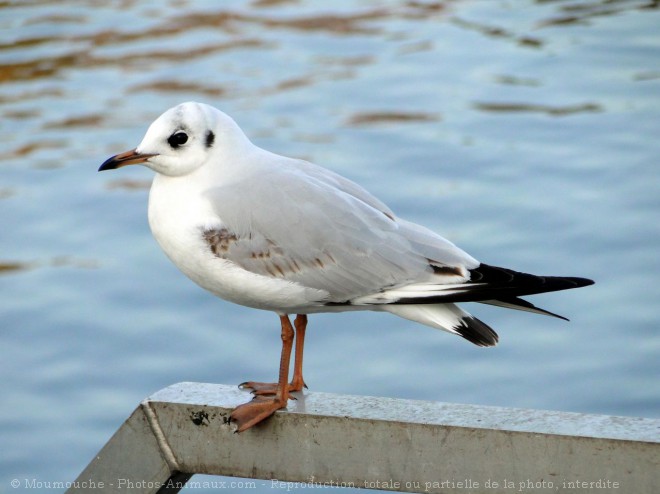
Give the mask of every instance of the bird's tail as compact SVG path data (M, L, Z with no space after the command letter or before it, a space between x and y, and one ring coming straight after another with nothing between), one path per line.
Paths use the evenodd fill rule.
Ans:
M459 335L478 346L495 346L498 341L498 335L492 328L454 304L426 304L420 305L404 304L402 305L382 305L380 309L409 320Z

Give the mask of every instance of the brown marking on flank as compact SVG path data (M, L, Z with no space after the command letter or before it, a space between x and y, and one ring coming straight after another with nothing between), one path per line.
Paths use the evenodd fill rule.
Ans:
M216 229L203 231L203 236L209 246L214 254L219 257L225 257L225 255L228 251L231 245L239 239L236 235L225 228L220 229Z
M329 263L337 264L336 259L330 254L325 252L321 255L312 259L291 258L285 254L282 248L273 241L268 239L257 248L245 253L246 258L242 259L232 251L233 245L238 242L250 246L249 237L241 237L226 228L208 228L201 231L203 237L213 254L222 259L228 260L252 272L277 278L285 278L290 275L300 273L305 269L314 268L326 268ZM251 262L247 262L248 255Z
M276 274L273 270L270 264L266 263L264 263L264 267L268 274L274 277L276 277Z
M300 270L297 264L293 259L288 259L284 258L283 260L285 263L285 265L283 269L292 273L296 273L300 272Z

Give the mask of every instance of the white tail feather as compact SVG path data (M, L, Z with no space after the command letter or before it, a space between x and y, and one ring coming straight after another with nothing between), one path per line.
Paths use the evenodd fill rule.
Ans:
M469 318L472 316L454 304L439 304L419 305L413 304L407 305L388 305L382 306L382 309L403 318L455 334L460 334L454 328L460 326L463 318Z
M490 327L463 310L454 304L400 304L383 306L382 309L406 319L459 335L478 346L493 346L497 344L498 336Z

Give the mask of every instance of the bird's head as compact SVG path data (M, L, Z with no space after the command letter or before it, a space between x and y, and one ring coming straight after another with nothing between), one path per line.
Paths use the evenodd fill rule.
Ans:
M180 176L187 175L208 163L213 155L218 153L219 149L231 149L235 152L249 142L237 124L226 114L209 105L193 102L188 102L169 109L151 124L142 141L136 148L113 156L102 164L98 171L114 169L133 164L142 164L161 174L169 176Z

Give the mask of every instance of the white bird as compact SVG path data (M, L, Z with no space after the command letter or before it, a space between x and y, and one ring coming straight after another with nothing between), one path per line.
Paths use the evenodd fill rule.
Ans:
M228 115L208 105L188 101L168 110L152 123L138 147L110 158L101 165L99 171L140 163L156 172L149 196L148 218L152 233L170 260L194 282L221 298L245 306L276 312L281 319L282 351L278 383L245 382L240 387L253 389L253 400L236 408L230 416L241 432L286 406L289 393L303 389L302 362L307 314L356 310L388 311L392 314L458 335L479 346L495 346L499 337L490 327L458 307L455 303L473 301L560 317L517 297L591 285L593 281L584 278L536 276L484 264L427 228L399 218L386 205L357 184L333 172L306 161L278 155L255 146ZM294 373L291 383L287 384L294 333L296 338ZM296 313L295 332L287 315Z

